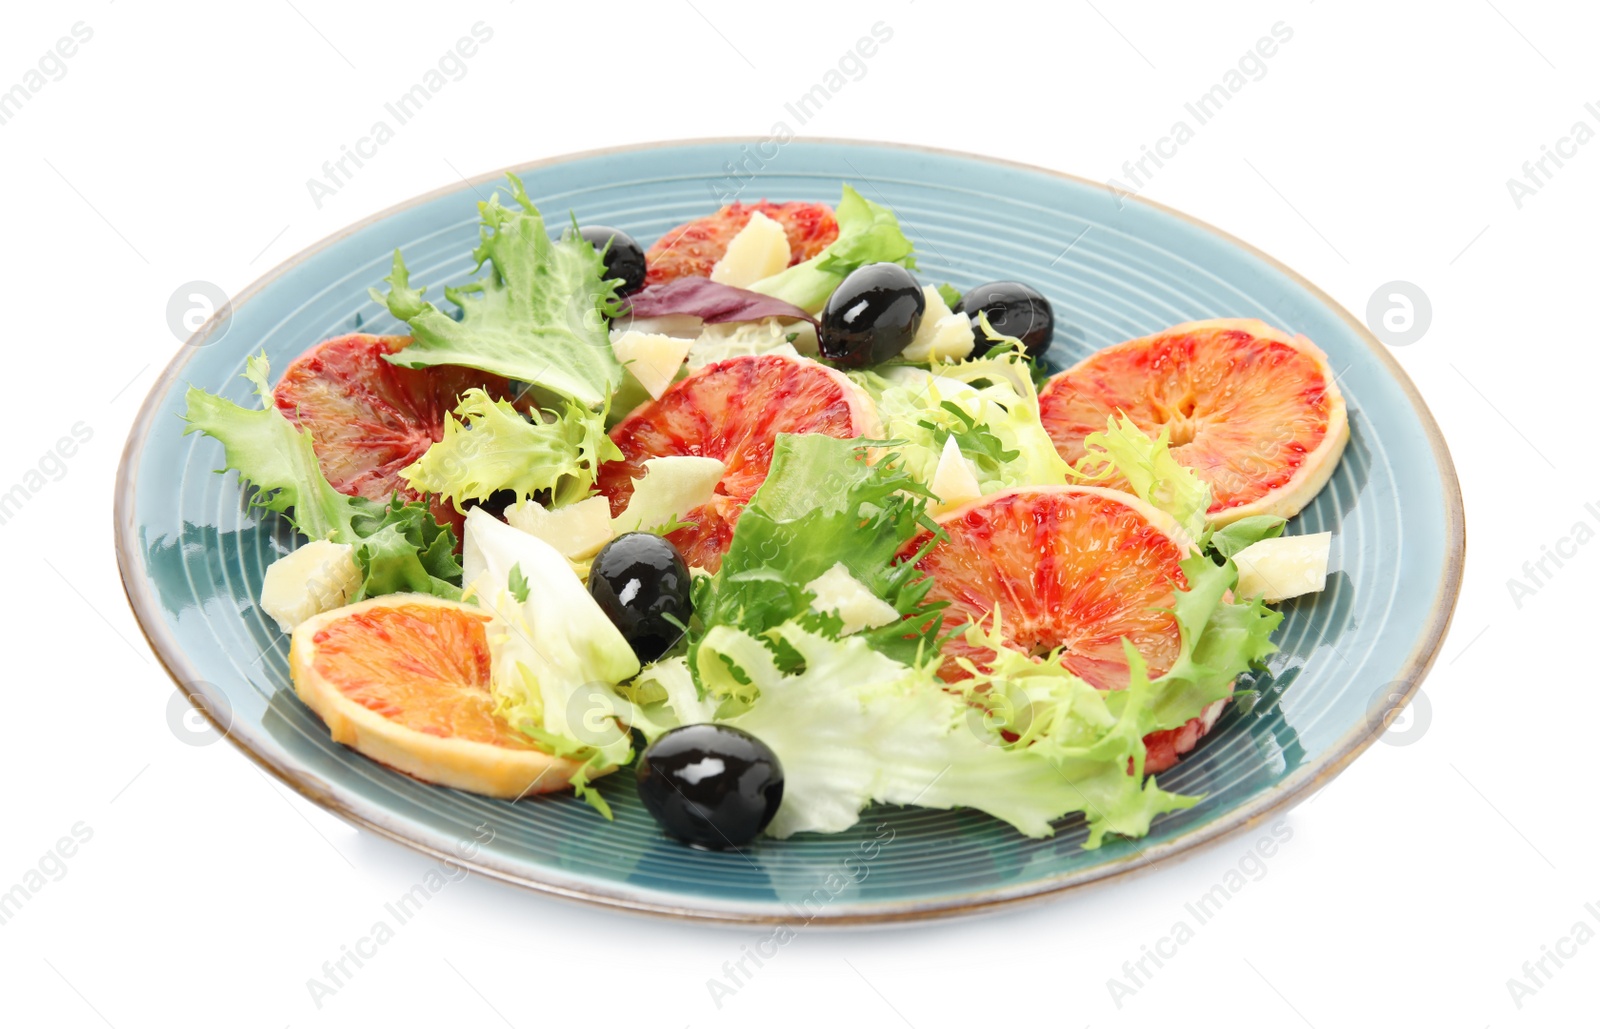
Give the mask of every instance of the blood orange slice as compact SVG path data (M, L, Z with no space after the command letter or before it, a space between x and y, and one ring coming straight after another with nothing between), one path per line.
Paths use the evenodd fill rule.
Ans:
M564 789L579 765L547 754L494 713L490 690L490 649L487 634L488 613L474 607L419 595L394 594L326 612L299 625L292 636L290 668L297 695L327 723L333 739L379 762L421 780L494 797L511 798Z
M669 387L660 399L644 404L611 430L624 459L602 465L597 488L610 499L613 516L621 514L633 492L634 480L644 475L644 460L670 456L702 456L720 459L727 467L712 502L691 512L686 520L695 524L668 535L689 563L715 572L732 538L733 528L746 503L766 478L778 434L824 433L838 438L875 437L882 431L870 398L843 374L808 359L772 354L732 358L706 367Z
M1060 648L1060 664L1099 689L1125 688L1130 678L1121 640L1133 642L1153 678L1169 670L1180 651L1180 631L1172 610L1175 591L1188 585L1179 563L1193 548L1173 519L1130 494L1097 487L1041 486L995 493L937 518L949 538L933 547L917 566L934 581L928 599L949 601L943 616L946 632L999 612L1002 637L1008 646L1039 658ZM1196 719L1184 726L1147 737L1147 771L1162 771L1196 743L1209 724ZM943 676L952 681L966 676L954 659L964 657L983 668L994 658L993 650L973 647L959 636L945 645ZM904 548L910 554L925 543L931 534L925 533Z
M1211 519L1217 525L1251 515L1293 516L1317 495L1335 468L1350 434L1345 403L1324 353L1303 336L1290 336L1257 320L1225 319L1190 323L1104 349L1051 379L1040 395L1041 417L1061 456L1071 464L1085 457L1084 437L1105 429L1109 417L1121 413L1150 435L1168 430L1174 458L1212 486Z
M821 203L792 202L779 204L762 201L754 204L730 204L710 215L679 226L662 235L647 253L647 284L665 283L687 276L709 276L713 266L725 253L729 244L756 211L783 225L791 247L791 265L810 259L838 237L838 225L831 206Z
M385 502L397 491L407 501L421 497L399 474L442 437L445 419L464 390L477 385L498 398L508 395L507 380L475 370L444 365L414 369L396 366L383 358L407 346L411 338L353 334L325 340L302 354L285 371L274 391L277 407L286 416L311 432L322 473L339 492ZM441 522L452 526L460 539L461 517L448 502L438 501L431 506Z

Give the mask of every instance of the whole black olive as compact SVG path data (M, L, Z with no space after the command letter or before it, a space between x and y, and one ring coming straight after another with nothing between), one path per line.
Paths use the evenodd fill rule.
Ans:
M659 659L680 640L691 615L690 588L691 580L687 565L676 547L668 539L646 532L631 532L615 537L601 549L592 562L588 584L589 592L631 646L642 664Z
M675 728L661 735L644 751L636 773L639 794L646 808L669 835L701 848L718 849L740 847L754 839L770 823L782 802L784 775L776 754L755 736L726 724L702 723Z
M644 286L646 275L645 251L631 235L607 226L595 225L580 227L580 236L592 244L597 252L601 252L605 265L605 276L609 279L623 279L623 284L617 288L620 295L627 295L638 291Z
M858 268L847 276L829 298L821 316L818 334L820 351L823 357L842 367L859 368L887 361L900 354L916 335L926 306L924 294L915 277L903 267L889 263L875 263Z
M978 356L991 348L992 343L980 325L979 314L984 314L993 330L1001 335L1014 337L1021 341L1030 357L1041 357L1049 347L1054 333L1053 310L1048 300L1033 288L1017 281L996 281L974 287L963 296L959 309L970 316L976 345L972 356Z

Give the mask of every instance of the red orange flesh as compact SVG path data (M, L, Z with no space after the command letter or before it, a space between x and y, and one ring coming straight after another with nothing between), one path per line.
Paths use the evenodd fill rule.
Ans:
M1110 416L1124 414L1149 436L1167 430L1175 460L1191 469L1212 487L1211 518L1223 521L1253 513L1293 515L1320 490L1337 459L1348 433L1344 404L1324 354L1303 337L1292 337L1255 320L1196 322L1106 348L1051 379L1040 395L1041 419L1063 459L1074 464L1085 456L1084 438L1105 429Z
M709 277L713 266L726 252L728 245L757 211L784 226L791 248L790 265L810 259L838 237L838 225L831 206L819 203L793 202L779 204L762 201L754 204L732 203L712 214L679 226L663 234L647 253L647 284L665 283L687 276Z
M1129 495L1097 487L1029 487L992 495L937 518L949 538L932 549L917 566L934 581L928 599L949 601L943 617L946 631L998 614L1005 644L1040 659L1060 647L1060 664L1099 689L1126 688L1130 674L1121 641L1131 641L1154 678L1168 671L1177 657L1181 640L1172 608L1175 591L1187 587L1179 562L1188 555L1188 546L1171 520ZM1148 735L1146 771L1161 772L1194 746L1206 728L1199 717L1182 727ZM957 638L945 644L942 675L952 682L968 676L955 659L964 657L981 669L993 661L994 652ZM924 534L906 546L911 554L932 535Z
M713 501L689 514L687 520L696 524L668 535L689 563L715 572L732 538L733 528L745 505L766 478L778 434L822 433L843 439L874 434L878 424L869 399L843 375L816 362L778 355L737 357L708 366L671 386L659 400L646 403L613 428L610 434L624 458L602 465L597 486L609 499L614 517L624 510L648 458L673 456L702 456L720 459L727 467Z
M396 366L383 358L410 344L410 337L384 337L359 333L329 339L307 350L285 370L274 391L277 408L287 417L311 432L320 467L335 490L385 503L397 491L405 501L421 497L399 475L443 435L444 422L464 390L479 386L497 397L508 396L507 380L475 370L444 365L413 369ZM461 520L448 501L433 504L436 517L455 528L459 540Z

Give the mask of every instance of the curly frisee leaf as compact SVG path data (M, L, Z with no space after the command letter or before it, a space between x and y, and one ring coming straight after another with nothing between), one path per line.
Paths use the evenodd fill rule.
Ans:
M414 342L386 359L404 366L457 365L479 369L547 389L593 410L605 404L622 382L622 370L611 351L607 320L619 314L616 288L622 280L604 278L604 261L594 247L575 233L551 241L542 218L516 176L510 175L512 194L521 211L502 206L498 193L478 205L483 222L474 256L480 269L488 263L490 274L473 284L445 288L444 297L461 310L459 322L422 298L423 287L412 288L400 251L396 252L387 295L372 290L372 297L409 325Z
M293 424L276 408L269 383L269 366L264 354L249 358L245 375L264 404L259 408L246 408L193 386L186 392L186 433L199 431L223 443L227 466L255 488L252 504L287 516L306 537L352 545L364 582L350 602L395 592L419 592L452 599L458 598L461 569L454 556L455 538L449 529L439 525L423 502L405 503L394 497L388 504L338 493L328 482L320 469L310 432Z
M566 401L559 412L538 415L530 422L508 401L492 399L483 389L473 388L462 394L454 415L445 420L443 437L400 473L414 489L450 498L458 510L464 510L465 500L486 498L499 490L514 490L519 502L549 490L549 506L561 507L590 496L600 463L622 456L604 430L604 412L594 412L573 401Z

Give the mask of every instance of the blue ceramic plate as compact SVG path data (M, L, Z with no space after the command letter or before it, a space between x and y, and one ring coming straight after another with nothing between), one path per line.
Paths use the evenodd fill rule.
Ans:
M415 280L434 287L471 278L478 202L504 178L499 172L410 201L323 241L254 284L190 340L150 394L128 441L118 488L116 523L122 579L147 638L173 677L246 754L315 801L350 821L437 857L455 857L490 825L494 838L464 862L481 873L542 891L632 910L727 922L868 923L967 913L1096 882L1219 839L1309 796L1374 740L1386 714L1416 689L1438 650L1456 599L1465 544L1462 502L1449 455L1435 423L1402 371L1363 326L1307 281L1243 243L1177 212L1134 199L1120 202L1098 183L957 153L849 142L797 141L765 150L747 140L655 144L558 158L515 169L553 224L574 209L584 221L620 227L644 242L733 198L836 201L842 180L894 209L916 245L923 280L966 288L991 279L1023 279L1046 293L1058 314L1055 360L1069 364L1095 349L1192 319L1251 316L1310 337L1328 353L1348 399L1353 437L1333 480L1290 531L1334 530L1333 569L1326 592L1287 604L1277 653L1252 707L1235 704L1198 748L1162 780L1167 790L1206 795L1196 807L1159 818L1148 838L1085 850L1082 820L1064 819L1053 838L1033 840L978 812L874 808L852 832L762 842L745 854L696 852L662 839L624 774L603 781L614 824L567 796L508 803L421 784L333 743L321 721L294 697L286 663L287 641L255 604L264 569L294 542L285 522L250 511L214 440L182 434L183 388L192 383L246 403L245 358L263 348L279 370L317 340L358 329L388 333L402 329L369 295L402 247Z

